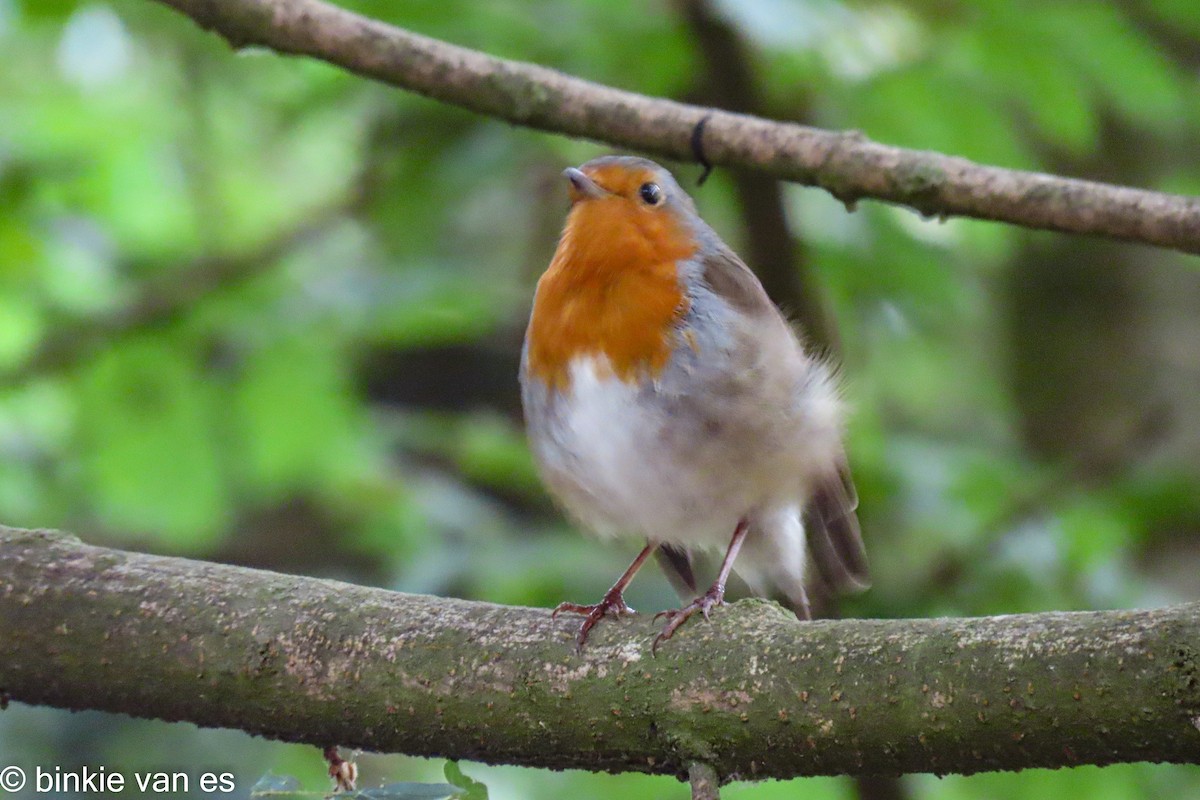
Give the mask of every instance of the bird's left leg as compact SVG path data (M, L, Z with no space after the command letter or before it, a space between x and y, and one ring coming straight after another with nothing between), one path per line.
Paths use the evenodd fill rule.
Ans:
M577 649L581 652L591 630L603 616L618 616L637 613L623 600L623 592L649 555L659 546L653 542L648 542L646 546L622 575L608 591L599 603L592 605L583 605L566 602L560 604L552 614L552 619L563 611L584 614L585 618L577 635Z
M724 604L725 585L735 560L749 529L749 523L744 519L738 522L715 581L706 592L681 609L661 612L654 618L664 616L669 620L652 644L652 651L656 651L657 647L661 642L671 638L676 630L699 610L708 619L710 609Z

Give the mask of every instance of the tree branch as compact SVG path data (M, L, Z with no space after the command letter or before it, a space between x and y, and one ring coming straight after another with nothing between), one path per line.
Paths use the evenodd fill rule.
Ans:
M1136 761L1200 762L1200 603L1153 611L1056 613L972 619L822 621L802 623L769 602L744 601L688 626L654 658L649 650L656 623L646 617L599 625L583 656L573 652L574 620L551 620L548 611L394 593L334 582L87 546L61 533L0 529L0 691L15 700L74 709L90 708L232 728L291 741L556 768L667 773L704 785L709 770L721 780L807 775L977 771Z
M261 45L285 54L306 55L431 98L520 125L601 141L678 160L692 159L692 130L707 116L703 146L709 161L718 165L758 169L791 181L823 187L848 205L867 197L910 206L925 215L944 217L955 215L1007 222L1027 227L1131 240L1200 254L1200 199L980 165L962 158L877 144L856 131L836 132L651 98L578 79L544 67L497 58L415 34L317 0L157 0L193 18L202 28L215 30L235 47Z

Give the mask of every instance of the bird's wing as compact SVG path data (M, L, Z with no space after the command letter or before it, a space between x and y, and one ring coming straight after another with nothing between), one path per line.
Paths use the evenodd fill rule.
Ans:
M804 525L809 547L820 576L828 588L836 592L860 591L868 587L870 582L865 550L856 513L857 494L848 468L843 460L828 477L819 482L805 510ZM781 323L787 324L758 279L746 264L726 246L722 244L704 256L702 277L706 284L735 308L751 317L774 315Z
M805 510L804 523L807 540L816 568L826 585L836 592L852 592L864 590L871 584L865 550L855 509L858 503L856 491L848 468L843 462L836 473L819 482Z
M721 244L704 255L702 262L702 278L715 294L723 298L737 310L752 316L778 314L777 310L757 277L747 265L729 248Z

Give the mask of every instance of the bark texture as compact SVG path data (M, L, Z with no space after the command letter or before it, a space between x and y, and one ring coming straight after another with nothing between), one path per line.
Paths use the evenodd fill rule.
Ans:
M497 58L412 33L317 0L157 0L193 18L203 28L216 31L234 47L263 46L285 54L311 56L360 74L437 100L520 125L599 141L676 160L693 160L692 135L699 121L708 118L703 134L703 149L711 164L762 170L787 180L822 187L849 205L865 197L903 204L931 217L963 216L1007 222L1027 227L1128 239L1200 254L1200 199L975 164L967 159L876 144L857 131L835 132L653 98L600 85L536 65Z
M550 620L549 611L395 593L334 582L94 547L60 533L0 528L0 697L73 709L90 708L232 728L285 740L543 767L673 774L705 791L713 779L919 772L955 773L1142 760L1200 763L1200 603L1150 611L1051 613L975 619L799 621L772 603L748 600L715 612L712 621L694 620L652 658L650 644L659 627L647 617L603 622L581 656L572 647L578 620Z

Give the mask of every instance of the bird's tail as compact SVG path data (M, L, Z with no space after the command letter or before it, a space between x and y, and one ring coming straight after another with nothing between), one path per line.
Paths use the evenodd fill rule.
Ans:
M819 483L805 509L804 526L809 550L819 579L826 594L832 595L862 591L870 586L870 578L866 553L856 512L858 501L854 485L847 468L843 466L833 475Z

